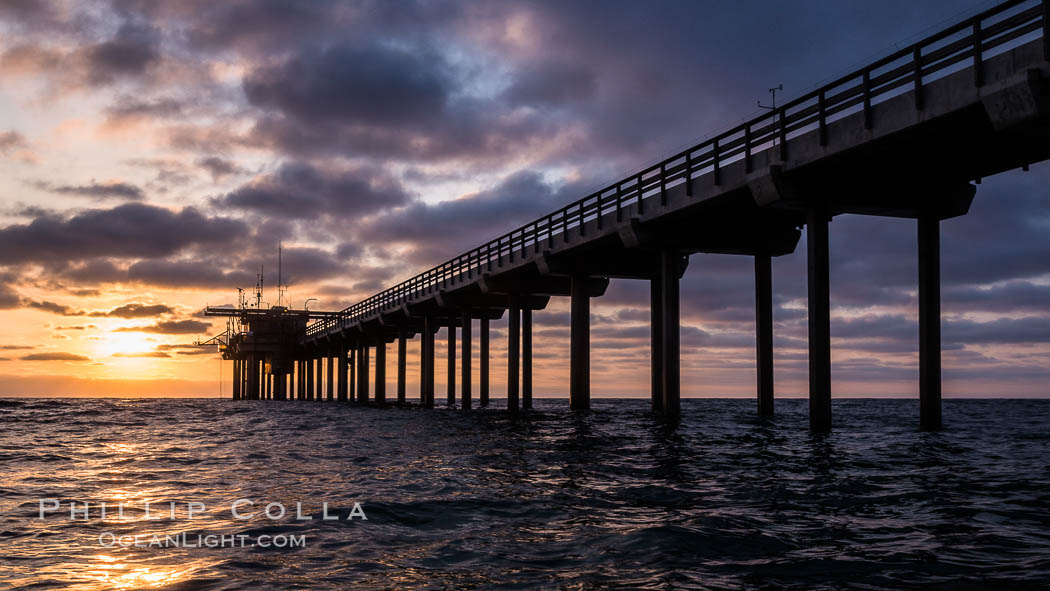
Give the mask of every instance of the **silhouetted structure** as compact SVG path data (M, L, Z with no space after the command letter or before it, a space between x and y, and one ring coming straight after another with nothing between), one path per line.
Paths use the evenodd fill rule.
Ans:
M919 254L920 425L924 428L940 427L939 221L967 213L980 178L1050 158L1047 81L1050 57L1048 2L1011 0L955 25L484 244L344 310L307 326L300 345L311 360L328 359L328 393L336 380L339 400L347 400L347 373L357 366L357 400L368 400L368 354L374 347L377 361L385 359L385 344L398 341L397 400L405 401L405 340L421 334L421 402L434 405L434 334L441 325L449 328L448 405L454 405L456 330L462 330L463 405L470 407L470 323L481 320L480 403L488 404L488 323L509 311L508 407L531 406L531 311L543 309L551 297L571 297L570 408L589 407L589 299L602 296L611 278L650 280L652 312L652 408L673 418L679 414L679 281L693 253L731 253L755 258L759 413L773 413L772 314L771 258L793 252L806 227L808 255L810 425L820 431L831 425L830 306L828 224L835 215L847 213L917 219ZM376 375L376 398L384 397L385 376Z

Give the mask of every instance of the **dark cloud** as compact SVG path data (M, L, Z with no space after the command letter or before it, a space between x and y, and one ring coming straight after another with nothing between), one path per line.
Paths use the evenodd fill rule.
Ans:
M159 41L156 30L147 26L124 23L112 39L85 48L84 55L89 83L93 85L109 84L119 79L136 77L145 74L148 69L160 60Z
M57 194L88 197L97 200L112 198L118 198L128 200L141 200L145 196L141 188L133 184L122 182L108 182L100 183L94 181L85 185L51 185L47 183L34 183L39 188Z
M495 101L465 94L465 74L457 71L439 50L411 43L393 43L366 39L354 44L337 44L321 50L304 49L282 63L258 67L245 78L244 90L249 102L264 111L254 129L254 137L288 152L302 154L341 152L354 156L444 160L466 157L485 158L505 154L547 132L540 117L503 108Z
M125 122L140 119L153 119L180 118L184 113L184 105L182 101L168 98L149 101L145 101L135 97L124 97L115 104L106 109L107 117L111 123Z
M195 164L209 173L214 181L218 181L228 176L240 175L248 172L246 169L236 164L235 162L215 156L209 156L195 160Z
M48 353L41 353L31 354L20 357L21 360L28 361L90 361L90 358L81 355L64 352L52 352Z
M541 107L555 106L570 102L586 100L592 97L596 91L597 82L594 72L587 67L577 64L568 63L560 59L552 59L547 62L529 67L518 73L513 82L505 92L506 98L513 104L520 104Z
M160 351L152 351L150 352L141 352L127 353L121 352L113 353L112 357L133 358L169 358L170 356L168 353Z
M81 316L85 314L84 310L69 306L48 301L28 301L23 303L25 306L47 312L64 316Z
M323 170L304 163L283 164L275 174L262 176L213 202L217 206L237 208L286 218L314 218L320 215L347 216L362 216L406 203L410 197L395 179L377 169L355 169L336 171Z
M130 203L107 209L96 209L79 212L67 219L47 216L37 218L28 224L8 226L0 229L0 264L82 261L100 257L155 257L172 255L190 246L228 244L248 235L248 227L242 222L220 217L209 218L193 208L188 207L178 211L142 204Z
M579 192L577 184L554 185L544 180L541 174L530 171L521 171L510 176L492 188L457 199L431 204L419 201L380 216L362 228L362 236L368 240L384 243L397 242L409 242L426 251L432 263L440 262L432 259L437 256L452 256L459 250L467 249L495 236L477 234L478 228L487 228L491 232L510 229L536 218L560 205Z
M8 156L20 150L25 150L29 148L29 143L22 134L14 130L10 130L5 132L0 133L0 155L4 156Z
M191 344L163 344L157 346L156 349L159 352L165 352L166 356L170 352L180 355L212 355L216 354L216 350L214 346L199 346Z
M138 318L149 317L167 314L172 314L176 311L170 306L163 304L128 303L106 311L91 312L90 316L96 316L126 318Z
M209 331L211 327L210 323L193 320L175 320L171 321L163 321L150 325L126 327L115 329L115 332L140 332L164 334L198 334Z
M0 345L0 350L26 350L33 349L33 346L19 345Z

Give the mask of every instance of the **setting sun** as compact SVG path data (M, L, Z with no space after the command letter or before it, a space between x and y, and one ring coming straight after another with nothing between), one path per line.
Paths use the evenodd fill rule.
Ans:
M99 357L117 357L128 356L141 357L153 351L156 344L154 339L137 332L120 332L115 330L101 336L95 351Z

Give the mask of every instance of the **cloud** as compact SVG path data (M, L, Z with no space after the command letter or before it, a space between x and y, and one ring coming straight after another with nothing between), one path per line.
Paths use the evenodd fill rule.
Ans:
M127 303L107 311L93 312L89 316L98 316L128 318L137 318L157 316L167 314L172 314L176 311L170 306L162 304Z
M244 174L248 172L246 168L239 166L235 162L215 156L207 156L209 157L200 158L195 161L195 164L209 173L214 181L218 181L223 179L228 176L232 176Z
M24 350L33 349L33 346L23 345L0 345L0 350Z
M536 218L567 201L570 196L577 196L579 185L571 183L556 185L545 181L538 172L522 171L509 176L491 188L456 199L431 204L418 201L379 216L362 226L361 236L369 241L383 243L409 242L421 251L428 252L432 264L436 255L450 256L496 236L495 231L511 229ZM488 228L489 235L478 235L477 228Z
M277 64L258 66L245 77L243 87L248 101L263 112L252 132L257 139L296 155L339 151L359 157L446 160L464 157L487 158L507 152L553 130L545 129L541 119L529 113L502 108L496 101L469 94L461 74L440 51L412 43L390 43L364 37L357 42L336 44L322 50L306 49Z
M49 353L39 353L26 355L19 358L24 361L90 361L90 358L81 355L63 352L51 352Z
M47 301L27 301L23 304L28 307L63 316L81 316L85 314L84 310L70 306Z
M157 31L151 27L124 23L112 39L86 47L82 53L87 69L87 78L90 84L95 85L109 84L122 78L137 77L146 73L148 69L160 60Z
M15 264L33 262L45 263L83 261L99 257L155 257L171 255L191 246L228 244L248 235L248 229L244 222L220 217L209 218L190 206L177 211L145 204L129 203L109 209L95 209L82 211L67 219L50 216L41 216L26 224L11 225L0 229L0 264Z
M158 322L152 325L125 327L115 329L114 332L139 332L165 334L198 334L206 332L211 329L210 323L193 320L175 320L171 321L164 321Z
M395 179L376 168L359 168L343 170L326 170L304 163L283 164L276 173L260 177L212 202L217 206L237 208L285 218L314 218L321 215L340 216L362 216L406 203L410 197Z
M37 187L50 192L58 194L88 197L97 200L112 198L117 198L129 200L142 200L145 196L141 188L130 183L114 181L100 183L94 181L85 185L59 185L55 186L44 183L34 183Z
M143 352L125 353L121 352L113 353L112 357L135 358L169 358L170 356L168 353L159 351L153 351L151 352Z
M22 134L14 130L0 133L0 156L8 156L19 152L28 150L30 146L28 142Z

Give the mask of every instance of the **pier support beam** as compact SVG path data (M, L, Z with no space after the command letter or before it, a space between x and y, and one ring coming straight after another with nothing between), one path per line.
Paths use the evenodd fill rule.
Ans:
M264 372L264 385L265 389L264 393L264 397L269 400L272 400L272 374Z
M519 385L520 337L520 327L521 315L519 306L516 296L511 296L509 301L508 336L508 359L507 366L508 370L507 385L508 410L513 411L519 410Z
M315 399L319 401L323 400L324 384L323 375L324 377L324 367L323 358L318 354L316 361L316 382Z
M919 308L919 366L920 428L926 430L935 430L941 428L941 359L940 312L940 278L939 219L935 217L925 216L918 219L918 263L919 271L918 286Z
M348 363L349 376L348 381L348 399L351 403L357 400L358 385L357 368L360 361L360 356L355 348L348 348L348 354L349 358Z
M650 331L651 383L651 408L654 413L663 413L663 348L662 326L663 320L661 286L662 277L658 274L650 280L650 313L651 327Z
M529 308L522 308L521 313L522 332L521 347L521 361L522 407L524 409L532 409L533 405L532 360L532 310Z
M456 330L457 318L455 312L450 312L448 319L447 342L447 407L454 407L456 399Z
M237 400L241 399L241 361L237 359L233 359L232 383L233 399Z
M399 327L397 357L397 400L398 404L403 404L406 400L407 357L407 336L404 327Z
M489 318L482 318L479 322L479 402L480 406L485 407L489 405L489 362L490 358L489 343Z
M357 401L363 403L369 402L369 346L365 344L359 347L357 351L357 357L355 365L358 376L357 383Z
M772 280L771 257L768 253L755 256L756 348L758 415L762 417L771 417L774 412L773 318L772 317Z
M679 270L681 256L677 251L665 248L660 253L660 278L661 320L660 324L661 348L661 367L662 411L665 416L676 418L680 415L680 315Z
M274 381L273 394L274 400L284 400L286 397L286 393L287 379L285 374L274 374Z
M248 368L248 384L249 398L252 400L259 400L259 367L258 358L253 354L250 358Z
M306 370L306 380L305 400L313 400L315 387L314 382L314 364L313 359L308 357L309 358L304 359L304 363Z
M339 402L346 402L348 397L348 385L347 381L348 367L348 353L346 345L341 343L338 348L337 361L337 368L338 398Z
M381 405L386 404L386 342L381 338L376 344L375 355L375 375L374 398L376 402Z
M831 429L831 373L830 350L830 306L828 212L825 206L816 206L807 211L808 287L809 394L810 428L815 431L825 431Z
M430 315L424 318L424 328L422 338L422 367L423 371L422 386L424 397L424 407L433 409L435 396L434 371L434 342L435 324L434 320Z
M328 401L334 401L335 383L334 384L335 371L335 359L329 351L326 357L326 364L327 368L326 377L326 386L327 390L326 392Z
M570 408L574 410L586 409L590 408L590 394L589 385L590 371L589 307L588 278L583 276L573 276L571 280L570 297L571 301L570 310Z
M465 410L470 409L472 405L472 324L471 313L469 309L463 309L461 316L461 408Z

